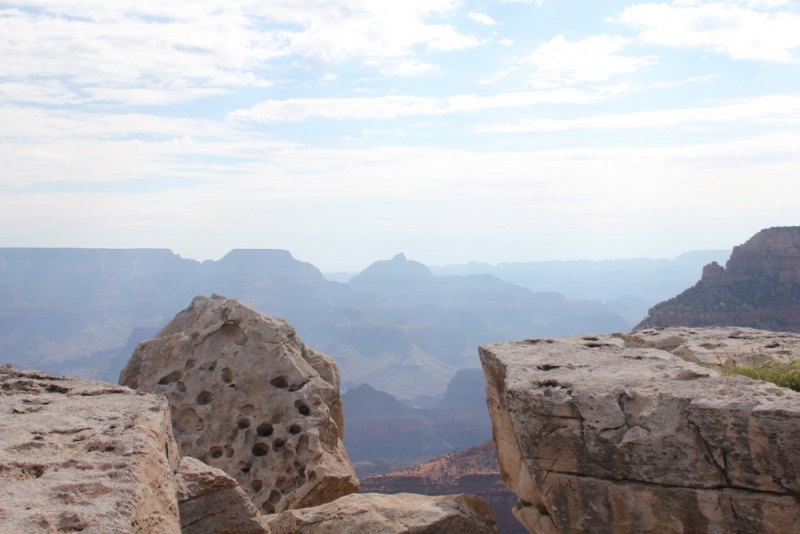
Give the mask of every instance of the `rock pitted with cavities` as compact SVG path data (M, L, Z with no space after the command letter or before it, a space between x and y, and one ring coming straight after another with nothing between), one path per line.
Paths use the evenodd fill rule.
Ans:
M329 502L341 496L357 491L358 483L342 443L343 421L339 391L339 376L334 361L305 346L290 325L282 320L265 316L236 300L213 295L196 297L188 308L180 313L152 340L141 343L120 375L120 383L138 389L165 395L170 403L175 436L182 455L196 458L233 476L262 513L272 513Z

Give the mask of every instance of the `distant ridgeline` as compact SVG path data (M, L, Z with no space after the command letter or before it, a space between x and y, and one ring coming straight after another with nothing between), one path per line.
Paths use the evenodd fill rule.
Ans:
M167 250L31 249L0 249L0 362L65 374L115 381L138 341L149 338L198 294L218 294L240 299L264 313L289 320L309 345L337 359L346 388L366 383L406 400L441 394L458 369L477 366L477 345L509 338L564 335L580 332L610 332L628 329L628 323L600 302L571 300L555 293L536 293L490 275L436 276L425 266L399 255L390 261L377 262L347 284L327 280L315 266L297 260L284 250L234 250L218 261L199 262L185 259Z
M654 306L647 317L635 328L681 326L699 327L706 326L741 326L776 331L800 332L800 227L776 227L761 231L743 244L734 248L730 258L724 268L715 262L706 266L698 283L675 297Z

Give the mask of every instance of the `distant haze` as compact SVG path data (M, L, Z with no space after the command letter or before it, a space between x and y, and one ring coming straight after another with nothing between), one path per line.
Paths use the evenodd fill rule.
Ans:
M191 260L219 259L231 249L284 249L328 272L356 272L399 251L427 265L674 257L688 250L730 249L765 227L797 225L800 200L800 2L788 0L290 0L188 0L117 2L102 0L24 0L2 4L0 21L0 247L167 248Z

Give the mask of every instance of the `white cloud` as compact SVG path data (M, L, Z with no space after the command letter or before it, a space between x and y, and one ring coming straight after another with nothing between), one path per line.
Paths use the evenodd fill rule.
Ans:
M503 38L498 41L498 43L504 46L509 47L513 46L515 42L511 39L507 38Z
M488 15L484 13L476 12L469 12L467 16L474 21L481 24L490 26L499 24L498 22Z
M641 30L638 38L641 42L677 48L696 48L707 49L739 60L746 59L785 63L796 62L798 58L797 54L800 47L800 15L787 11L756 11L757 7L779 7L787 4L783 2L765 1L751 1L738 2L750 8L745 8L730 2L705 2L643 3L627 7L618 18L619 22Z
M547 132L580 129L589 129L610 131L622 129L669 128L678 126L743 122L786 122L800 124L800 95L779 95L735 100L718 106L612 114L602 115L572 119L551 119L547 118L527 119L511 124L502 124L480 127L478 131L498 133Z
M619 54L631 41L623 37L604 35L593 36L574 42L567 41L561 34L541 45L531 54L519 61L523 64L531 65L536 68L531 80L536 87L551 87L568 84L606 81L616 75L633 72L642 67L652 64L655 60L651 57L638 57Z
M385 120L414 115L438 115L492 109L508 109L547 104L570 103L588 103L606 98L607 93L600 91L590 92L574 89L561 89L544 91L512 92L486 96L467 94L441 98L395 95L378 97L269 100L262 102L251 108L238 110L229 114L230 119L269 123L282 122L297 122L313 117L342 120L377 119Z
M460 4L455 0L408 0L400 3L381 0L341 0L333 2L314 0L272 0L264 3L251 0L209 0L201 3L193 0L122 0L111 2L103 0L19 0L13 8L0 8L0 74L9 82L22 83L32 77L67 80L74 85L93 88L93 93L125 103L145 102L163 104L194 98L201 94L191 88L255 86L264 87L271 82L263 77L275 59L294 55L314 62L335 63L352 60L393 75L436 70L417 57L421 49L451 51L477 46L480 40L438 20L454 12ZM126 88L134 88L138 91L123 95ZM156 92L175 94L159 97Z

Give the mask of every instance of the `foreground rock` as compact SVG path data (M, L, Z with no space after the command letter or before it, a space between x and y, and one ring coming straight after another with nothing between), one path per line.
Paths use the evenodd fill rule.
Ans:
M183 457L180 462L177 478L178 501L182 534L205 534L229 532L239 534L269 534L269 529L261 515L238 485L235 480L220 470L207 465L191 457Z
M501 472L506 483L521 499L515 513L531 532L744 532L781 533L794 531L800 520L800 393L738 376L727 377L656 348L628 348L621 337L593 336L496 344L482 347L480 353L487 380L487 392Z
M649 314L636 328L685 326L692 327L717 326L735 326L761 328L776 331L800 332L800 227L777 227L762 230L742 245L735 247L724 268L715 262L704 266L701 280L694 286L673 298L658 304L649 310Z
M444 534L448 533L471 534L489 534L498 532L490 511L483 499L470 495L456 495L433 497L411 494L384 495L378 494L353 494L339 499L334 502L316 507L290 511L268 518L273 534Z
M175 435L182 455L190 456L221 469L236 479L261 512L270 513L325 503L358 490L357 481L341 441L343 428L338 370L331 359L305 346L290 325L281 320L265 316L235 300L215 295L209 298L199 296L152 340L140 344L120 376L120 383L144 391L166 395L170 405Z
M3 533L78 532L102 534L111 532L142 533L176 533L180 532L174 472L178 465L177 447L172 437L168 405L164 399L149 395L138 395L130 389L106 383L59 377L45 373L17 370L0 366L0 528Z

